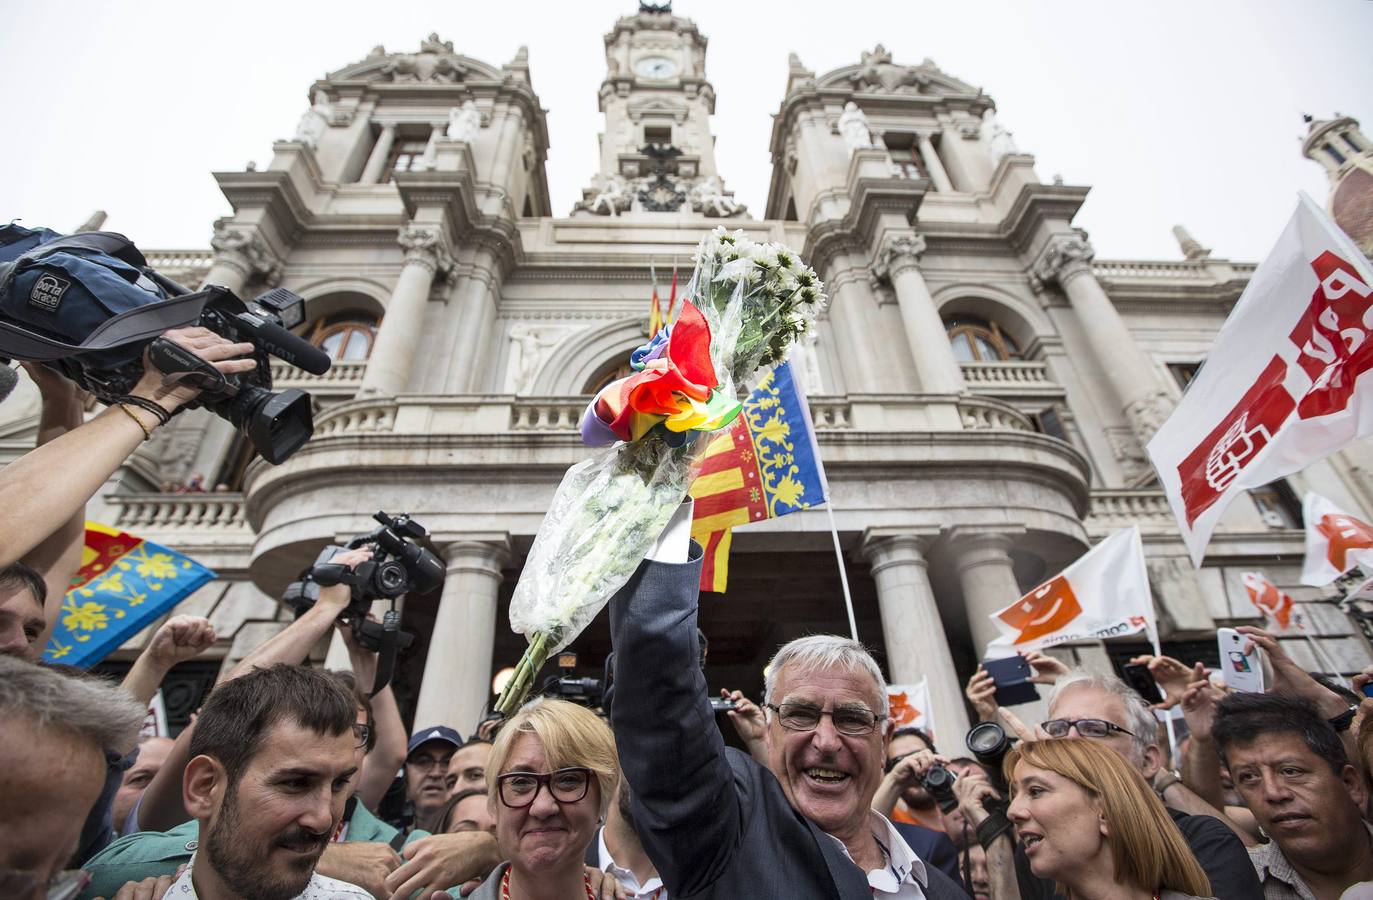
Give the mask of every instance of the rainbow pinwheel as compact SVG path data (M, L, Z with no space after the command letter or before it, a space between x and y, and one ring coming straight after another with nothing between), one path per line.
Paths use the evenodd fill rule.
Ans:
M607 386L591 401L580 422L583 441L592 446L605 446L619 441L634 442L655 431L671 447L685 444L690 433L716 431L730 424L743 408L741 402L721 392L710 354L711 330L705 318L697 307L686 301L676 321L631 355L630 365L636 372Z

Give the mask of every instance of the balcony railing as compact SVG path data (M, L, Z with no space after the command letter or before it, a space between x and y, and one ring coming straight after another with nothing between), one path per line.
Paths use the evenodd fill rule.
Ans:
M1093 490L1090 497L1089 527L1095 526L1103 530L1112 530L1137 524L1145 531L1155 530L1172 531L1177 530L1177 521L1163 491L1149 490Z
M1009 405L987 398L973 398L969 397L958 400L958 408L964 429L972 430L992 430L1037 431L1029 417Z
M514 431L573 431L577 429L582 413L589 401L585 398L548 397L517 399L510 407L510 428Z
M1046 363L1035 361L1005 361L1003 362L965 362L960 364L964 379L968 386L975 389L1006 387L1016 388L1023 387L1056 387L1048 375Z
M136 535L157 532L173 532L179 535L221 534L226 536L250 533L244 514L242 493L219 493L151 494L106 494L105 503L119 508L113 525Z
M368 363L364 360L336 360L324 375L315 375L283 362L274 361L271 366L274 389L296 388L328 398L352 397L360 385Z

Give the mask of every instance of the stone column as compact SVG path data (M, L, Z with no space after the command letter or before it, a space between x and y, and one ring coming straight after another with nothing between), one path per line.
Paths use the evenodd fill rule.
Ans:
M941 192L952 192L954 188L949 176L942 163L928 133L918 132L917 137L919 151L936 189Z
M1032 285L1041 290L1046 282L1057 282L1067 296L1091 345L1092 352L1114 389L1126 418L1142 444L1146 443L1164 422L1173 405L1172 400L1160 384L1155 369L1148 356L1139 348L1125 323L1093 273L1091 266L1094 251L1085 238L1076 233L1056 235L1050 238L1032 268Z
M452 542L443 549L446 573L419 694L414 721L416 729L439 725L451 726L465 735L474 731L490 695L492 654L496 625L498 591L502 581L502 568L510 559L507 542L475 541Z
M396 132L396 124L385 124L366 162L358 183L363 184L378 184L384 174L384 169L395 140Z
M256 276L272 284L279 276L281 267L260 236L250 228L233 228L224 219L216 223L211 245L216 252L211 268L202 283L222 285L236 294L241 294L245 285Z
M964 384L961 370L955 358L943 323L919 268L919 258L926 246L923 236L916 234L889 234L884 240L874 271L878 276L889 278L894 287L903 325L914 359L921 391L932 394L955 394L963 392Z
M1014 544L1013 536L1004 531L984 533L955 529L952 540L971 633L978 659L984 658L987 645L1001 634L990 617L1022 596L1008 551Z
M378 331L358 395L395 395L405 388L423 324L425 305L436 275L449 269L452 264L441 229L436 226L421 226L410 224L400 230L398 241L405 251L403 264Z
M892 683L917 683L923 679L928 681L932 706L931 715L934 725L946 746L958 746L969 727L959 679L955 670L937 604L928 578L927 565L921 548L926 538L913 534L890 536L867 536L861 551L870 563L882 616L889 677Z

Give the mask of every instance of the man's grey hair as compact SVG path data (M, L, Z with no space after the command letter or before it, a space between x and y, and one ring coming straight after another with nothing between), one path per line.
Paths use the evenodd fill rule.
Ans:
M781 647L769 663L765 679L765 704L774 704L777 680L783 668L789 666L798 671L807 672L836 668L853 673L860 672L868 674L874 681L880 706L875 712L883 716L888 715L889 707L886 682L875 660L862 644L852 639L834 635L813 635L794 640Z
M1134 689L1114 675L1098 673L1079 668L1073 668L1055 682L1048 696L1048 707L1051 711L1060 697L1069 690L1077 688L1088 688L1115 695L1121 699L1127 720L1124 724L1131 732L1133 761L1138 767L1143 767L1145 754L1149 747L1158 745L1158 720L1146 701Z
M146 711L131 695L112 682L94 676L74 675L6 656L0 656L0 718L10 726L61 731L97 746L101 750L125 754L136 745ZM30 720L31 724L17 725L16 720Z

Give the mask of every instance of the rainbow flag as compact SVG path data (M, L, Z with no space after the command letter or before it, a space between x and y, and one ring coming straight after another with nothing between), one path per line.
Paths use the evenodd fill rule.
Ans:
M689 493L695 500L692 536L705 550L700 586L702 591L725 592L727 584L728 560L733 528L827 503L827 486L812 423L803 390L795 380L789 363L784 363L773 370L750 395L734 424L711 441L704 454L701 469Z
M65 597L58 621L42 659L86 668L99 662L124 642L215 577L216 573L178 552L109 527L87 521L81 567Z

